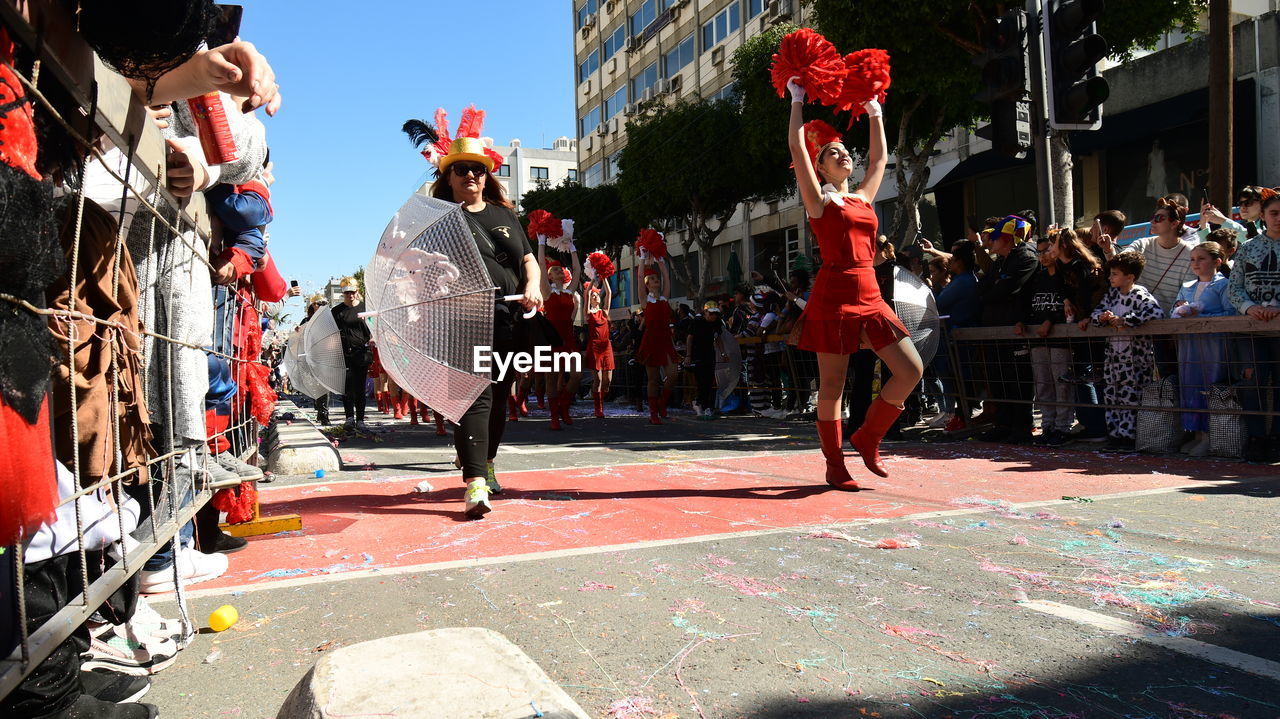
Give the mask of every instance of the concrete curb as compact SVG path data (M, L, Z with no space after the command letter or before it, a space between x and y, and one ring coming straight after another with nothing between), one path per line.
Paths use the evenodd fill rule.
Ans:
M263 445L267 462L266 470L276 475L310 475L319 470L330 472L341 471L342 465L340 455L329 439L307 417L299 407L287 400L282 399L277 402L276 413L264 436ZM285 421L280 418L284 413L292 413L292 420Z
M388 716L422 718L447 716L453 719L589 719L589 715L516 645L494 630L470 627L440 629L377 639L334 650L322 657L294 688L277 714L277 719L323 719L358 716Z

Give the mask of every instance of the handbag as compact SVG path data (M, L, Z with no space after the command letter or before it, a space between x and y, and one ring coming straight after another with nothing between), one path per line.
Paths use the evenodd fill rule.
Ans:
M1245 441L1245 425L1243 416L1230 412L1242 409L1233 386L1215 384L1210 386L1208 393L1207 406L1210 411L1209 424L1210 454L1221 457L1234 458L1242 458Z
M1160 453L1175 452L1180 448L1182 436L1180 413L1176 411L1178 406L1176 386L1172 378L1164 378L1144 385L1141 394L1141 403L1136 413L1136 449L1141 452L1156 452Z

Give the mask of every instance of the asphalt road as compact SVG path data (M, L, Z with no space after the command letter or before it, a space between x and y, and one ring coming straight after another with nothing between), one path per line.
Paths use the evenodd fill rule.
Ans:
M989 445L949 445L945 450L904 443L886 451L915 458L893 469L949 485L935 505L893 516L869 516L833 525L800 520L763 527L757 517L719 534L630 543L613 541L609 521L591 526L588 547L537 552L516 545L471 566L441 563L344 572L197 590L191 603L198 618L225 602L238 606L242 621L226 633L201 635L155 682L149 697L167 717L270 717L322 652L379 637L442 627L485 626L513 640L593 717L1279 717L1280 706L1280 560L1275 549L1277 478L1220 462L1107 460L1132 472L1065 501L1054 485L1099 472L1096 457L1080 451L1045 455L1029 448L993 451ZM651 464L655 476L665 467L708 460L811 467L816 450L808 425L744 419L705 423L683 418L653 429L637 416L585 421L553 436L542 421L523 421L510 428L512 447L500 456L502 472ZM456 481L446 440L402 424L373 442L354 440L340 444L352 470L324 480L365 487L429 477L438 487ZM1037 471L1007 472L972 493L962 488L976 466L952 458L986 451L995 463L1012 454ZM315 478L281 478L262 494L265 507L272 497L324 488ZM629 497L620 513L693 498ZM893 489L839 496L829 502L886 501ZM1183 476L1158 488L1137 483L1147 471ZM1042 500L1010 501L1003 494L1038 489ZM351 555L376 549L351 531ZM275 544L280 566L289 566L288 543ZM749 502L721 502L726 517Z

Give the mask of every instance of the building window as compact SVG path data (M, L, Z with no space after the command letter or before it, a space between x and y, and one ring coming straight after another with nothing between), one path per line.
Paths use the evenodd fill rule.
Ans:
M602 170L601 163L597 162L588 167L585 172L585 185L588 187L594 187L599 186L602 182Z
M566 179L570 182L578 182L578 172L576 168L570 168L567 172L567 177Z
M578 76L578 82L581 83L586 81L592 73L596 72L599 68L599 51L592 51L588 57L579 65Z
M549 180L549 168L546 167L530 166L530 180Z
M621 155L621 150L607 157L605 161L604 174L604 180L608 182L616 179L619 173L618 162Z
M607 119L611 118L622 112L627 101L627 89L625 85L620 88L610 97L605 101L605 109L603 117Z
M669 78L693 61L695 53L694 36L691 32L686 38L679 42L677 46L663 56L663 76Z
M747 5L747 18L751 19L762 13L766 4L765 0L748 0Z
M576 16L577 18L577 28L581 28L585 23L587 16L596 13L598 8L597 0L587 0L582 6L578 8Z
M629 17L629 21L630 35L639 36L647 26L656 19L658 10L658 0L644 0L639 9Z
M604 42L604 50L603 59L606 61L619 51L625 47L626 37L626 31L625 27L620 25Z
M585 137L590 133L595 131L601 120L600 110L600 106L596 105L579 118L579 138Z
M630 84L631 96L639 103L641 96L645 90L653 86L658 81L658 72L657 63L654 62L633 77Z
M733 83L729 83L708 98L709 101L726 100L731 100L735 98L735 88Z
M510 177L511 173L511 169L509 164L505 163L499 167L495 173L497 177Z
M726 39L730 33L736 32L740 26L740 11L738 3L734 3L728 7L702 26L702 32L703 52L709 51L713 47Z

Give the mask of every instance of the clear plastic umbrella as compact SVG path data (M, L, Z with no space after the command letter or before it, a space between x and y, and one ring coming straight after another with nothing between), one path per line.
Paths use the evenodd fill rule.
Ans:
M366 272L366 316L374 318L372 331L384 369L400 387L451 421L458 421L491 381L489 370L477 370L475 348L492 346L495 286L482 261L468 220L459 205L416 194L401 207L386 228ZM503 299L514 301L521 297L514 294Z
M315 378L301 356L303 339L303 333L301 329L290 338L286 346L286 350L282 362L290 384L297 390L308 397L317 398L329 392Z
M346 364L341 341L340 331L330 308L323 307L314 313L304 328L302 350L300 354L311 374L319 384L329 391L341 395L345 389Z
M940 341L939 324L939 316L932 291L918 276L902 267L894 266L894 310L910 333L911 338L924 365L928 365L936 352Z

